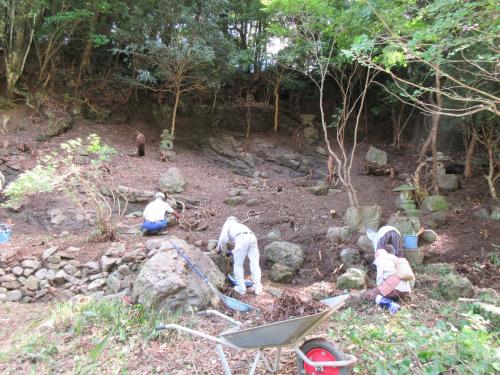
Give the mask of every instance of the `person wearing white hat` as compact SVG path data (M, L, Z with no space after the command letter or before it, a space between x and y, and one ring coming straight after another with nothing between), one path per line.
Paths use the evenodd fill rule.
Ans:
M250 262L250 269L252 277L254 290L257 295L261 294L263 290L261 282L261 271L259 261L260 256L256 236L248 227L241 223L233 216L227 218L223 226L217 245L217 250L219 254L229 241L233 241L235 245L233 252L234 274L236 281L235 291L240 294L245 294L246 290L243 265L246 257L248 257Z
M143 235L146 236L151 234L155 234L161 231L167 227L168 223L166 216L166 214L173 214L179 220L179 215L165 200L165 195L161 192L157 192L154 197L154 200L147 205L143 212L144 221L141 228Z
M379 249L383 249L388 250L388 245L391 245L394 251L394 255L398 257L402 256L401 251L401 236L399 231L395 227L387 225L388 226L383 226L377 231L370 229L367 230L367 234L368 238L372 241L374 251L377 251Z

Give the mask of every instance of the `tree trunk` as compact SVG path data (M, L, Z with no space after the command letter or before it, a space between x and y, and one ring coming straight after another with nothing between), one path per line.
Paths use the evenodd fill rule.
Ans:
M279 83L277 80L274 90L275 103L274 120L274 132L277 133L279 128Z
M438 174L437 167L438 169L437 151L437 136L441 114L442 102L442 97L440 93L441 86L440 81L440 74L436 71L436 94L435 103L436 109L432 116L431 142L432 156L433 159L432 164L432 174L433 190L436 195L439 194L438 178Z
M14 6L11 13L10 42L8 48L4 51L7 80L7 97L12 98L14 94L14 89L24 70L26 60L32 44L34 32L35 16L32 17L33 24L30 31L28 23L24 21L21 17L15 17ZM29 38L27 42L25 42L25 38L28 32L29 32ZM13 34L15 31L15 37Z
M471 137L470 141L467 147L466 155L464 173L464 177L469 179L472 175L473 167L473 159L477 142L477 137L475 133L473 133Z
M175 100L173 109L172 113L171 128L171 134L174 135L175 129L176 119L176 115L181 93L180 86L178 86L176 87L175 96Z

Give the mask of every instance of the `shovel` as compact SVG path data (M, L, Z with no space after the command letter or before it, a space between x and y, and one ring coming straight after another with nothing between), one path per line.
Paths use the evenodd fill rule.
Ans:
M226 306L231 309L236 311L243 312L248 312L254 309L249 305L230 297L223 294L217 289L213 285L203 273L195 266L187 255L183 253L175 243L169 239L168 240L171 245L175 248L177 252L186 262L190 267L210 288L214 293L216 293Z

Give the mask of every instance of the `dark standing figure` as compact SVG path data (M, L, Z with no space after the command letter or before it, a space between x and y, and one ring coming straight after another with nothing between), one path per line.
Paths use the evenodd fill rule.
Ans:
M137 154L140 158L141 157L145 156L145 138L144 134L136 130L137 153Z

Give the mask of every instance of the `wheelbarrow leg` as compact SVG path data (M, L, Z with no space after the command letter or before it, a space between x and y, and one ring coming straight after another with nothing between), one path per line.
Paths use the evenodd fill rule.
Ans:
M274 366L271 366L269 361L265 354L262 354L262 359L268 371L272 373L277 373L277 372L279 368L281 352L281 348L277 348L277 351L276 356L274 362Z
M223 350L221 345L219 344L216 345L216 350L219 356L223 369L225 375L232 375L230 368Z
M261 354L261 350L258 350L258 351L253 362L253 364L248 374L249 375L253 375L255 372L258 364L260 360Z

